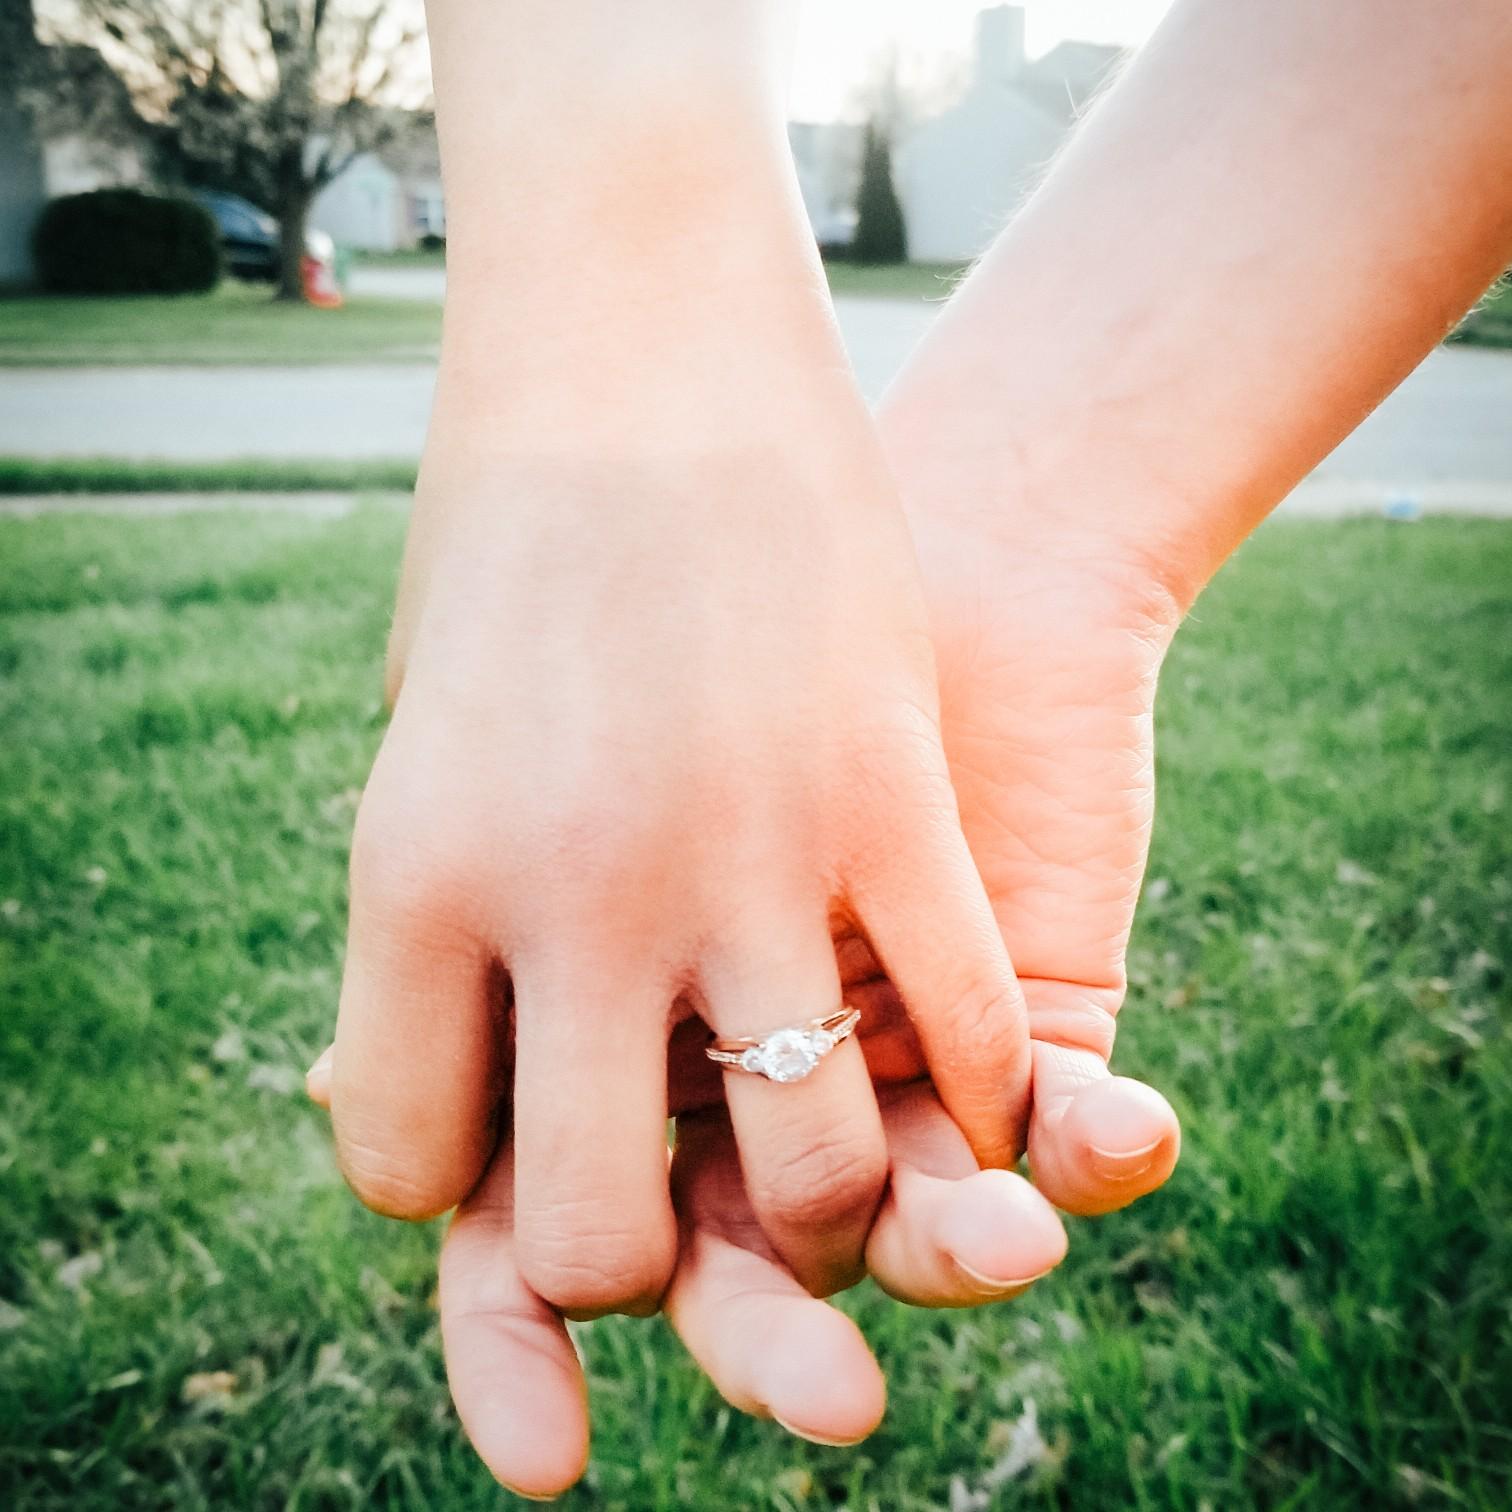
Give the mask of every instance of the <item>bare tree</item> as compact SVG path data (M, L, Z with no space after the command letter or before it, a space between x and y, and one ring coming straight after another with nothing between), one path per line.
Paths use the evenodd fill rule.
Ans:
M415 110L429 100L429 78L420 0L36 0L36 27L46 61L45 83L31 91L40 111L101 129L101 110L121 106L163 176L192 186L228 189L254 201L278 218L281 230L280 298L302 298L301 268L309 209L314 197L360 154L378 149L412 126ZM26 0L0 0L0 7L26 4Z

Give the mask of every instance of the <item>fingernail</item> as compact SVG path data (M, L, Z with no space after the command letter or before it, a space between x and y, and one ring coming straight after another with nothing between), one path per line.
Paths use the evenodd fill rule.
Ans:
M1147 1145L1130 1150L1118 1151L1103 1148L1093 1145L1088 1146L1094 1170L1103 1177L1115 1180L1127 1180L1143 1173L1153 1164L1153 1157L1163 1141L1158 1138Z
M952 1255L952 1262L958 1271L970 1282L973 1287L988 1296L1003 1295L1024 1289L1050 1273L1056 1267L1050 1266L1039 1272L1026 1277L1010 1279L989 1276L975 1269Z
M327 1046L311 1065L305 1074L307 1080L330 1071L333 1058L333 1046Z
M523 1499L540 1503L555 1502L560 1498L558 1493L537 1494L525 1491L501 1481L502 1485L513 1494Z
M773 1417L776 1422L791 1434L812 1443L827 1447L852 1447L862 1441L867 1435L858 1438L842 1439L826 1437L797 1427L774 1413Z

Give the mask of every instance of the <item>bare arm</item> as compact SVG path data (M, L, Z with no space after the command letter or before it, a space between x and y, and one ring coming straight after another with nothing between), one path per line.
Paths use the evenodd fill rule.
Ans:
M1036 194L965 284L886 405L890 445L959 460L958 506L993 513L1024 547L1088 530L1104 549L1144 553L1183 609L1248 531L1423 358L1512 256L1512 9L1496 0L1430 5L1411 0L1278 0L1262 5L1180 0L1150 44L1094 111Z
M355 1189L377 1209L412 1218L445 1210L470 1191L494 1145L498 1110L508 1107L522 1273L539 1296L573 1313L648 1309L666 1288L677 1248L666 1161L667 1033L692 1010L722 1039L771 1042L721 1072L755 1211L777 1251L817 1290L856 1274L888 1170L883 1123L858 1043L821 1029L841 1000L831 926L856 917L901 985L944 1104L985 1164L1012 1161L1027 1121L1029 1049L1021 995L953 811L917 564L880 445L843 358L786 146L780 103L787 6L780 1L432 0L429 11L449 223L448 292L440 366L390 653L395 706L354 830L349 940L330 1082L338 1151Z

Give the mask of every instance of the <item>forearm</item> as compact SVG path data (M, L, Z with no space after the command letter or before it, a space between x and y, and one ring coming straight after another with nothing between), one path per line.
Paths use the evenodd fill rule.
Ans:
M528 233L536 216L569 209L607 181L614 159L630 157L651 133L664 132L664 150L675 161L712 146L749 146L754 135L780 133L782 87L790 21L788 0L736 0L711 8L690 0L651 0L628 11L616 0L428 0L427 16L452 230L464 236L510 228ZM668 206L630 203L650 234ZM640 177L662 165L641 161Z
M462 414L474 435L492 435L496 423L548 446L560 386L572 385L572 444L585 446L584 424L651 424L658 386L645 382L648 356L661 350L667 364L715 362L718 345L701 339L713 324L727 339L772 352L774 360L833 368L835 352L822 281L796 190L784 133L782 99L791 6L784 0L657 0L627 10L615 0L430 0L429 15L449 222L448 305L438 417ZM719 389L722 363L684 378Z
M457 582L469 581L483 598L523 557L522 533L535 532L540 584L571 576L591 560L613 563L623 615L650 614L663 596L739 559L756 566L772 602L801 578L793 558L819 535L870 547L911 568L905 525L865 408L850 374L797 186L782 115L788 0L652 0L628 8L610 0L429 0L441 154L448 200L448 285L439 373L391 642L390 691L407 675L421 613L483 614L478 604L458 605Z
M891 445L972 458L976 477L994 479L958 505L995 514L1024 541L1067 531L1147 555L1183 608L1242 537L1415 366L1512 256L1512 9L1497 0L1426 6L1415 0L1276 0L1266 5L1180 0L1163 28L1090 118L1031 201L961 290L886 405Z

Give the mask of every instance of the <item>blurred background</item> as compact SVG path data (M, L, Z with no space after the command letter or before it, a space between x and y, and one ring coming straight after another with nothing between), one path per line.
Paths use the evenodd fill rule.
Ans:
M0 284L13 294L0 307L0 486L23 491L51 478L101 477L70 459L261 463L218 476L246 484L301 476L273 460L360 462L372 479L401 479L423 441L444 285L445 208L436 149L422 17L414 0L358 0L331 7L318 43L273 35L252 4L189 10L169 0L6 0L0 54ZM803 196L863 390L878 396L931 319L960 271L990 243L1124 55L1157 25L1168 0L1042 0L1024 6L815 0L801 8L788 131ZM1456 335L1461 349L1439 354L1320 471L1309 491L1312 509L1495 508L1512 473L1512 364L1484 352L1512 340L1512 297L1497 289Z
M358 1210L339 1182L300 1074L327 1038L340 972L346 839L382 723L378 677L406 506L429 406L445 276L446 226L419 9L407 0L331 0L318 39L255 0L0 0L0 1505L7 1508L492 1507L509 1503L464 1445L446 1404L434 1317L434 1231L390 1226ZM594 1464L569 1506L982 1511L987 1508L1471 1508L1512 1506L1512 1058L1506 1034L1512 937L1512 297L1500 287L1304 485L1210 590L1173 651L1160 701L1162 811L1134 948L1118 1065L1166 1090L1184 1120L1187 1152L1169 1188L1125 1214L1073 1225L1071 1260L1021 1302L971 1314L910 1313L863 1286L853 1306L893 1380L888 1422L858 1451L821 1450L726 1410L660 1324L611 1320L578 1331L594 1390ZM875 398L1126 53L1157 26L1165 1L807 0L794 67L788 138L859 382Z

